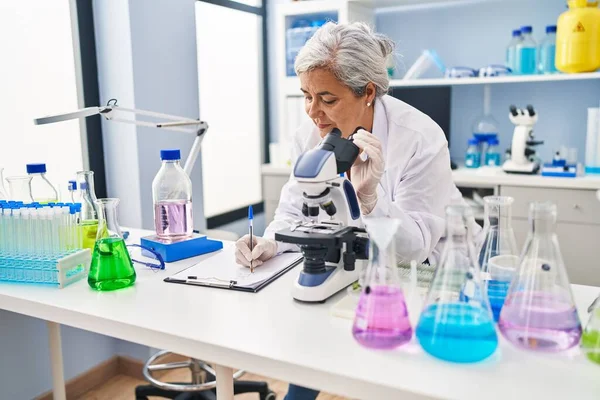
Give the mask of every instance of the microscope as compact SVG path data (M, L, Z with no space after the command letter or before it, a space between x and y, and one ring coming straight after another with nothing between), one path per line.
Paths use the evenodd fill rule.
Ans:
M510 107L509 119L515 126L513 134L511 148L509 152L511 158L503 163L503 170L508 173L529 174L536 174L540 168L540 161L535 155L535 150L531 147L545 143L541 141L534 140L533 127L537 121L538 116L532 105L528 105L525 110L516 108L513 104Z
M303 192L302 213L306 219L294 223L290 228L275 233L275 240L298 245L304 258L303 267L294 283L292 294L294 299L304 302L323 302L336 293L358 280L360 271L365 268L368 257L368 238L362 222L358 200L354 189L350 181L344 177L344 173L350 169L361 151L351 140L344 139L338 129L333 129L324 139L318 147L302 154L297 161L292 175Z

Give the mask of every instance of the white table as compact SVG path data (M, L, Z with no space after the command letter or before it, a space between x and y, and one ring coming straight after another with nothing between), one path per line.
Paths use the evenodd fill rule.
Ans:
M26 285L0 284L0 308L49 321L53 327L63 324L210 361L222 366L217 371L220 400L232 400L232 367L238 368L354 398L383 400L388 399L444 399L467 400L494 399L597 400L600 396L600 367L586 360L577 349L569 354L545 355L519 351L502 340L497 354L490 360L475 365L456 365L436 360L426 354L413 342L398 350L389 352L364 349L355 342L351 334L351 321L332 317L328 310L340 296L320 305L301 304L292 300L290 290L295 273L291 271L256 294L167 283L161 280L198 260L186 260L168 265L168 271L156 272L137 267L138 279L134 287L114 292L101 293L92 291L84 280L62 290ZM592 287L574 285L573 290L583 321L587 321L586 309L600 289ZM64 398L64 388L55 387L57 398ZM55 380L58 386L63 373L60 369ZM55 366L61 362L59 352L55 356ZM139 237L142 232L132 230L132 237Z

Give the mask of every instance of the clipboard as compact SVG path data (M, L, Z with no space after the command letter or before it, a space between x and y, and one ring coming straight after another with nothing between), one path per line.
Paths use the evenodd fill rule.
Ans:
M184 269L173 275L164 279L165 282L233 290L256 293L301 263L304 259L300 253L284 253L273 258L256 268L254 274L250 273L249 268L241 266L235 263L235 246L231 245L214 255L194 265Z

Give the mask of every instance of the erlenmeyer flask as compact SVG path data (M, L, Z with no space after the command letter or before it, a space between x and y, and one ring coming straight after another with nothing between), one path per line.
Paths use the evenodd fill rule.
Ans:
M518 265L518 257L519 253L511 221L511 209L514 199L506 196L485 196L484 201L484 230L485 238L479 254L479 261L481 268L481 277L488 296L494 320L498 320L505 298Z
M96 202L100 218L97 233L97 237L94 248L88 279L88 284L94 289L101 291L115 290L133 285L136 279L136 274L122 234L117 221L117 207L119 200L115 198L97 199Z
M3 174L4 168L2 167L0 167L0 200L5 200L9 199L8 193L7 192L4 186L4 179Z
M446 232L444 248L438 266L416 329L416 336L424 350L435 357L448 361L464 363L480 361L493 354L497 347L498 340L489 304L480 277L480 271L468 222L472 216L471 207L460 205L451 205L446 208Z
M6 178L9 186L10 199L16 201L22 201L28 203L33 202L32 194L31 189L31 184L32 176L12 176Z
M566 270L563 262L555 229L557 215L556 206L550 202L537 202L530 205L529 217L530 229L520 260L518 269L511 285L500 315L499 324L500 331L512 343L523 348L542 351L559 351L568 349L578 343L582 333L581 325L573 299Z
M400 220L388 218L367 218L365 222L370 244L369 259L364 278L364 284L356 311L352 330L354 338L362 345L366 347L380 349L393 349L409 341L412 336L412 328L410 323L404 295L401 287L397 269L395 247L395 234L400 224Z
M588 359L600 365L600 299L595 301L595 305L591 312L590 318L581 339L581 347Z
M93 249L96 241L98 225L98 212L96 204L96 197L94 187L94 175L93 171L80 171L76 173L77 184L80 190L80 201L82 205L81 210L81 221L80 221L82 241L82 247L85 248Z

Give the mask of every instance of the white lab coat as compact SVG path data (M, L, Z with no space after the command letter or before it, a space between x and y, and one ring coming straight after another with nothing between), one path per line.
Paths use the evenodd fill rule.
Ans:
M373 133L381 142L385 164L385 170L377 190L378 202L370 215L397 218L402 222L396 236L396 252L403 261L415 260L421 262L427 259L433 264L437 263L441 252L440 239L444 236L445 226L445 207L452 202L464 202L459 191L453 182L450 164L448 144L443 131L430 117L411 106L393 97L386 95L375 101ZM294 180L290 179L282 189L279 204L273 220L266 229L264 236L272 239L276 231L289 227L292 221L306 220L301 211L303 201L302 194ZM321 138L315 125L309 120L298 129L295 135L292 152L292 161L295 163L300 154L319 145ZM299 249L295 246L278 242L278 252ZM476 235L481 231L479 227L473 219L470 225Z

